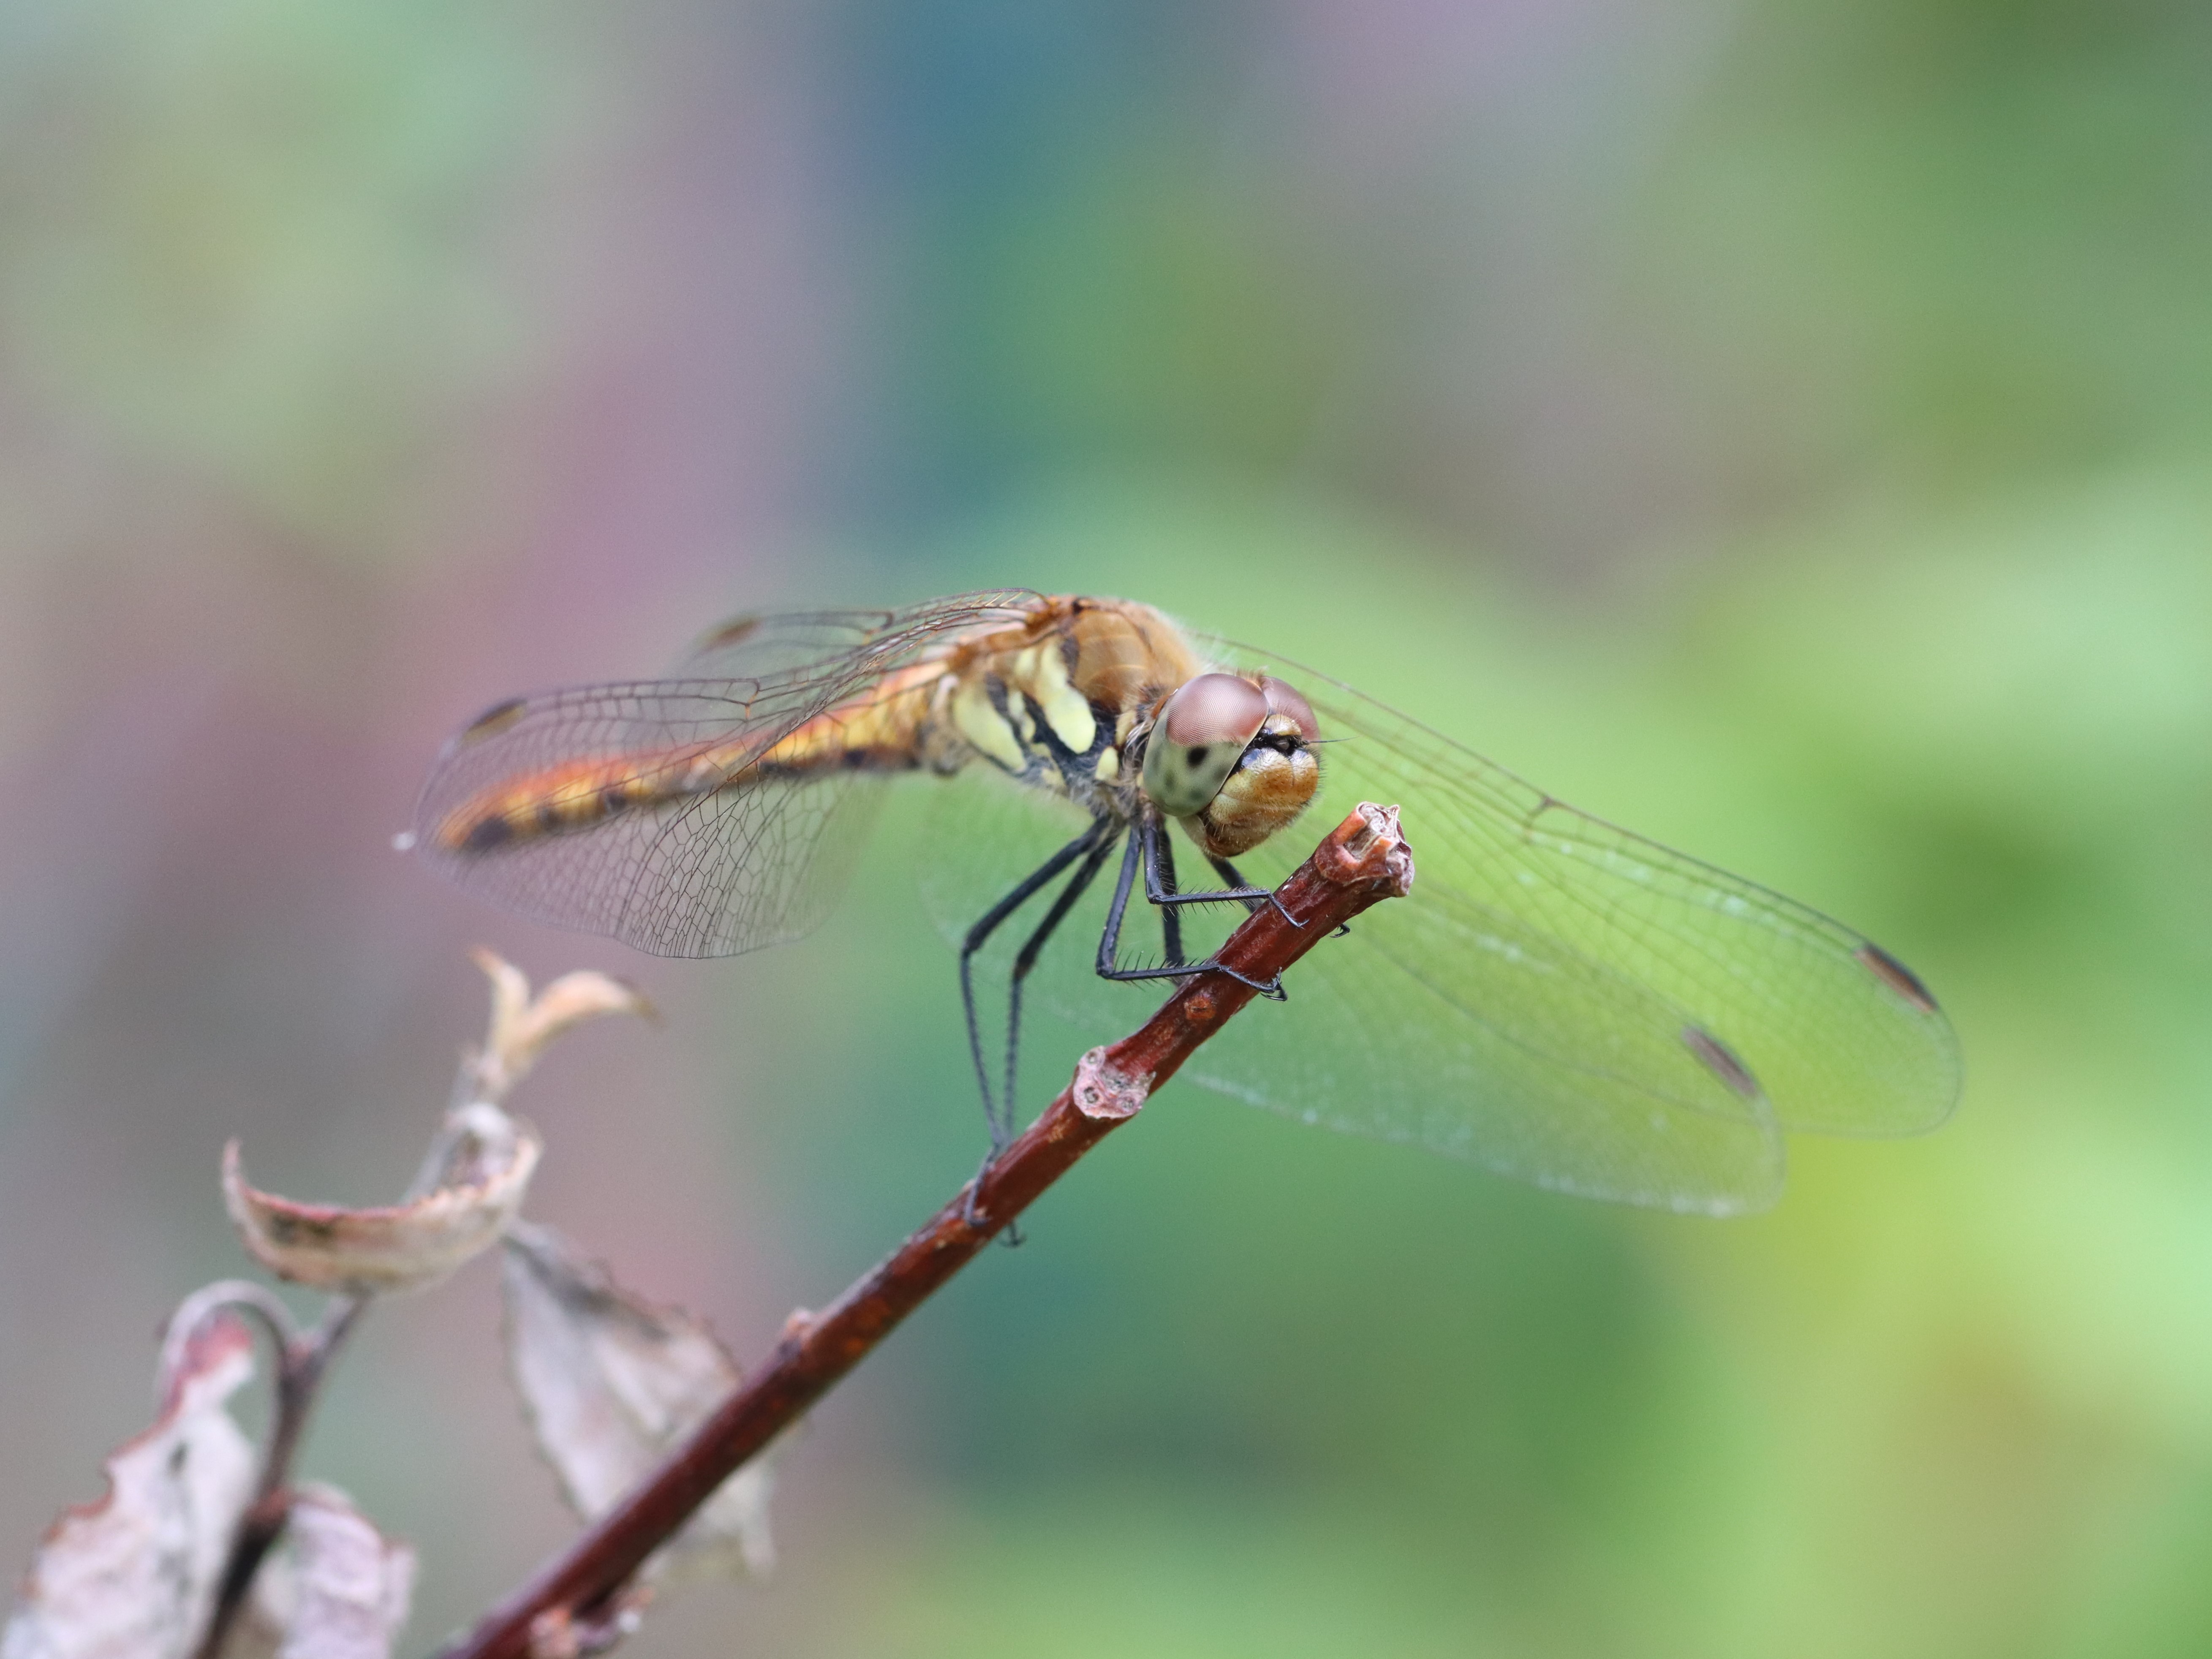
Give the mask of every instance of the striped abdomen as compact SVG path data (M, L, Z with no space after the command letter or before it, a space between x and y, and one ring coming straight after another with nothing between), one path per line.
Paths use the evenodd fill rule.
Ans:
M811 719L764 749L749 738L565 762L503 780L449 813L432 833L435 844L452 854L478 854L544 836L590 828L623 813L768 781L799 779L842 770L902 770L921 764L920 732L930 708L932 686L945 676L942 664L917 665L889 678L860 698ZM474 732L504 712L496 709L471 729Z

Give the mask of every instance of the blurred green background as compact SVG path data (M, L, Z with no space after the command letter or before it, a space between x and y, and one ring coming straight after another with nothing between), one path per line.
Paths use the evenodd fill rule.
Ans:
M465 945L491 942L539 975L589 963L641 979L669 1021L577 1036L519 1098L550 1143L532 1209L757 1355L790 1306L821 1304L972 1170L982 1139L960 1050L951 960L923 918L896 817L836 921L809 944L731 964L658 963L487 912L387 851L436 744L483 703L525 687L649 672L727 611L781 602L898 602L997 582L1131 595L1332 670L1591 809L1834 911L1911 961L1954 1013L1970 1076L1959 1118L1925 1142L1795 1145L1790 1193L1770 1216L1718 1224L1577 1204L1171 1088L824 1407L785 1459L778 1579L672 1601L633 1646L661 1656L2200 1656L2212 1646L2212 9L2182 0L1366 0L1172 6L1065 0L760 4L88 0L0 8L0 1547L14 1561L145 1413L155 1324L193 1284L240 1269L216 1187L225 1136L278 1191L374 1202L404 1182L483 1002ZM506 1589L569 1527L507 1400L487 1267L374 1316L334 1383L306 1461L424 1551L414 1650Z

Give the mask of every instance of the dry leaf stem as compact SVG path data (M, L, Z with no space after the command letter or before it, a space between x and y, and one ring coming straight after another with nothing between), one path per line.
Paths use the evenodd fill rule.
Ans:
M446 1659L530 1659L573 1626L592 1621L618 1597L638 1569L740 1467L757 1455L1101 1139L1130 1116L1224 1022L1329 933L1379 901L1410 890L1413 860L1399 831L1396 810L1363 805L1328 836L1267 905L1249 916L1221 949L1218 969L1188 979L1136 1034L1085 1056L1072 1083L1022 1136L892 1254L821 1315L794 1315L770 1358L644 1481L442 1656Z
M329 1298L321 1318L308 1331L298 1331L281 1302L257 1285L210 1287L253 1293L226 1297L226 1304L250 1308L267 1328L276 1348L274 1417L254 1495L233 1537L207 1627L194 1659L219 1659L264 1559L283 1531L292 1508L291 1468L329 1364L368 1304L367 1297L343 1296Z

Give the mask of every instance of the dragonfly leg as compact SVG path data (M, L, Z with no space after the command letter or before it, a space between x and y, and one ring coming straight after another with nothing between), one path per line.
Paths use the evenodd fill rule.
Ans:
M1113 848L1110 836L1098 838L1040 923L1020 948L1012 969L1009 988L1005 1079L1000 1100L1001 1115L993 1127L994 1156L1013 1137L1023 986L1042 950L1074 906L1095 880Z
M1294 927L1304 926L1289 915L1273 891L1249 886L1227 861L1208 856L1209 861L1232 883L1232 890L1182 896L1177 892L1172 844L1164 825L1154 825L1147 841L1147 856L1155 862L1148 866L1148 889L1157 888L1160 896L1152 901L1159 904L1167 966L1175 969L1187 966L1182 945L1179 915L1175 902L1237 902L1244 904L1249 915L1270 902ZM1248 978L1210 958L1207 964L1250 986L1270 1000L1287 1000L1279 977L1262 983Z
M1145 822L1147 897L1160 908L1167 967L1171 969L1187 966L1182 946L1177 905L1183 902L1241 902L1249 912L1271 901L1294 926L1303 927L1284 909L1272 891L1249 886L1225 860L1208 859L1232 884L1232 890L1185 895L1177 893L1172 842L1163 823L1150 818ZM1287 1000L1279 976L1265 982L1252 980L1211 958L1201 966L1214 968L1249 986L1271 1000Z
M1129 830L1123 862L1094 965L1099 977L1115 981L1186 978L1204 971L1220 970L1272 1000L1287 1000L1279 977L1263 982L1250 978L1212 958L1194 963L1176 962L1157 968L1121 968L1117 960L1121 928L1140 866L1146 872L1147 898L1162 906L1164 915L1173 915L1167 904L1175 902L1221 902L1268 898L1265 890L1180 896L1161 889L1152 856L1159 845L1160 831L1156 823L1142 819ZM1170 934L1170 938L1179 946L1179 935Z
M1262 901L1250 896L1263 891L1249 884L1230 860L1209 854L1208 860L1213 868L1243 898L1249 911L1256 913ZM1284 920L1292 927L1302 930L1305 924L1291 915L1274 890L1265 890L1265 902L1272 903ZM1341 927L1330 937L1338 937L1349 931L1348 927Z
M1020 882L975 922L964 938L959 958L959 979L971 1057L994 1141L994 1158L1003 1144L999 1133L1000 1113L994 1099L988 1067L984 1060L972 980L973 957L1003 922L1072 863L1096 848L1111 847L1111 819L1101 817Z
M982 1160L976 1173L966 1188L963 1207L963 1219L971 1226L977 1225L981 1218L975 1205L983 1181L989 1172L1002 1149L997 1145L994 1138L994 1146ZM1018 1224L1010 1224L1000 1241L1008 1248L1017 1248L1024 1242Z
M1251 910L1274 897L1269 890L1245 884L1226 860L1208 860L1233 882L1231 888L1183 893L1176 890L1172 849L1164 823L1155 818L1143 821L1144 862L1147 901L1165 911L1188 905L1240 902Z
M1148 895L1158 907L1166 965L1176 969L1187 964L1182 945L1179 907L1161 901L1179 896L1172 844L1163 825L1148 817L1142 825Z
M1094 966L1099 976L1113 980L1120 975L1116 964L1121 931L1135 880L1140 855L1139 830L1133 825L1126 836L1124 855Z
M1243 896L1261 890L1250 886L1229 860L1209 855L1209 861L1217 872L1236 889L1243 890ZM1265 898L1291 927L1302 929L1306 925L1290 914L1274 890L1267 889ZM1328 937L1334 939L1348 935L1351 931L1348 922L1338 926ZM1249 908L1255 912L1259 907L1259 902L1248 896L1246 901Z

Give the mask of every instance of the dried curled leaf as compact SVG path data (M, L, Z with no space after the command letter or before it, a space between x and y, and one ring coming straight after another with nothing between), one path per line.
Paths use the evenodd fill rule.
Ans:
M253 1375L252 1338L236 1316L221 1311L197 1320L169 1344L155 1424L119 1449L105 1463L110 1490L101 1500L67 1511L44 1539L0 1644L3 1659L179 1659L191 1651L210 1611L216 1581L255 1483L256 1454L225 1408L225 1401Z
M702 1322L680 1310L656 1307L617 1285L602 1267L585 1261L556 1232L524 1223L508 1234L503 1273L510 1367L533 1431L573 1505L588 1520L607 1510L738 1386L742 1371ZM647 1568L667 1580L764 1575L775 1561L767 1511L772 1478L763 1459L733 1474Z
M533 998L526 975L495 953L481 947L471 956L491 981L492 1005L486 1043L475 1060L477 1086L483 1097L497 1103L531 1070L547 1046L557 1036L586 1020L613 1014L631 1014L649 1019L656 1018L651 1005L633 986L589 969L572 972L555 980Z
M398 1206L358 1208L305 1204L259 1191L246 1182L236 1140L226 1146L222 1178L227 1207L248 1251L273 1273L295 1282L349 1295L415 1289L435 1283L498 1240L519 1209L543 1148L535 1133L489 1103L477 1102L448 1114L434 1183L425 1194Z
M222 1659L386 1659L408 1615L417 1563L411 1548L385 1538L340 1490L311 1482L295 1489L283 1537L257 1572L249 1598L222 1650Z
M387 1539L336 1488L312 1484L301 1486L294 1500L286 1532L289 1609L280 1620L284 1633L276 1659L388 1659L395 1637L408 1618L416 1563L412 1549Z

